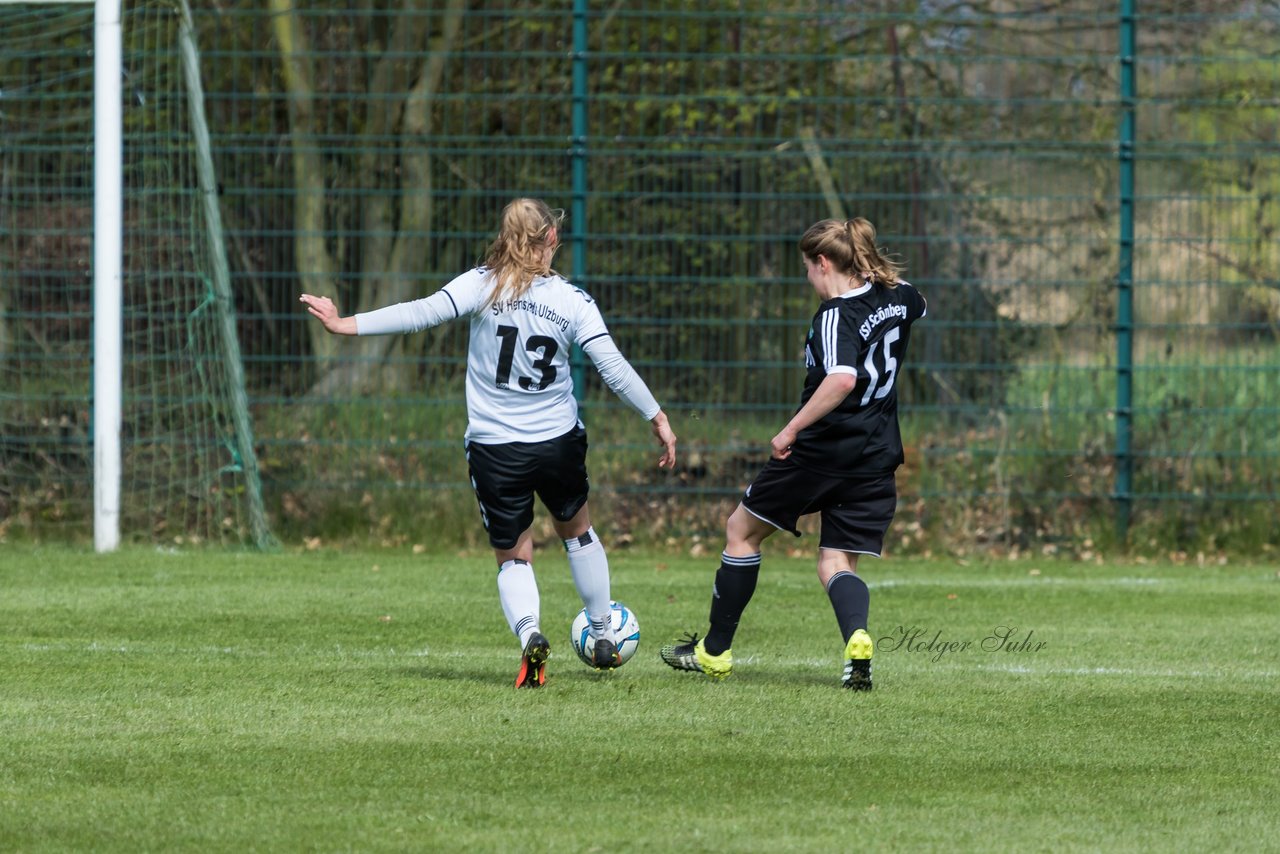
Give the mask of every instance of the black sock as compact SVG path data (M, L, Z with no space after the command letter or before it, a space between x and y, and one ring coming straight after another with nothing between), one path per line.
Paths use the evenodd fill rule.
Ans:
M704 647L709 654L718 655L730 648L742 614L753 595L757 582L761 559L761 555L757 554L747 557L732 557L722 553L722 563L717 572L710 611L710 628L704 640Z
M831 578L827 587L827 592L831 602L844 639L846 643L856 630L867 628L869 605L869 590L865 582L859 577L851 572L841 571Z

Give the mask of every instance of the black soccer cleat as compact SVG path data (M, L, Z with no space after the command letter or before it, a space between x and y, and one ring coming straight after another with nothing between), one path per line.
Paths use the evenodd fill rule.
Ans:
M599 638L594 641L591 665L598 670L608 670L616 668L621 665L620 655L616 646L612 640L605 638Z
M545 666L550 653L549 641L539 632L535 632L526 644L522 655L520 668L515 681L515 688L541 688L545 683Z

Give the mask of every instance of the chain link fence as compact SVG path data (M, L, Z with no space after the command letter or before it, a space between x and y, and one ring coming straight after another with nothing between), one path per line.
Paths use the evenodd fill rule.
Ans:
M1280 294L1276 197L1280 184L1280 8L1269 2L1059 2L1026 7L1008 2L814 3L508 3L450 1L398 4L272 0L255 7L217 3L195 10L211 136L264 490L275 528L286 540L352 538L387 543L482 543L462 456L465 324L400 338L341 341L328 337L296 305L300 291L332 295L346 313L428 294L477 261L511 197L534 195L570 212L557 269L597 297L618 343L658 395L682 440L679 471L658 473L645 424L611 397L588 366L580 374L599 517L616 539L714 538L743 487L767 457L767 442L796 407L803 379L802 338L815 305L795 244L808 224L825 217L867 216L931 305L916 331L899 390L908 449L890 550L1105 550L1122 536L1138 550L1266 551L1273 547L1277 496Z

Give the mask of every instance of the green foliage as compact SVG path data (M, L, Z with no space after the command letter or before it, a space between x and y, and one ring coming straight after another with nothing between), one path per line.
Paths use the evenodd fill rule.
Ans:
M1275 650L1280 589L1273 566L1086 565L1048 560L990 563L883 561L863 567L872 586L872 633L878 640L875 692L855 696L839 688L841 642L827 602L813 578L812 561L770 555L735 642L736 673L722 684L670 671L655 656L660 643L705 621L713 561L642 552L611 554L615 594L637 612L643 633L639 655L612 675L590 672L568 651L567 626L580 606L562 557L539 564L543 625L554 646L546 688L518 693L511 686L519 653L495 599L491 559L395 550L341 552L323 549L266 555L134 549L103 557L72 550L7 548L0 559L5 595L0 601L0 718L7 760L0 778L0 841L13 850L175 851L342 850L592 851L605 833L638 851L833 851L846 849L855 823L862 847L874 851L931 850L1244 850L1280 836L1280 781L1273 772ZM607 828L585 793L604 786L619 818ZM1014 630L1013 643L984 644L1002 625Z
M958 431L929 417L908 418L903 428L922 459L907 475L926 500L920 513L933 535L917 539L915 546L972 540L1011 550L1034 550L1045 543L1076 552L1119 548L1114 531L1115 374L1106 355L1075 365L1024 366L1008 384L1005 401L977 426ZM1280 459L1280 439L1274 430L1275 400L1280 399L1280 348L1226 350L1208 364L1193 351L1153 355L1136 371L1133 384L1134 520L1128 547L1140 555L1182 551L1265 555L1274 548L1274 494L1278 486L1274 466L1263 461ZM931 493L945 510L929 508Z
M1274 142L1280 134L1280 68L1266 53L1274 42L1274 33L1239 20L1215 25L1212 39L1219 45L1216 59L1198 71L1194 93L1197 103L1213 106L1176 110L1177 124L1190 141L1215 155L1190 159L1185 167L1198 188L1223 200L1215 216L1197 224L1210 238L1204 249L1204 263L1222 283L1231 285L1217 312L1224 323L1273 338L1280 334L1280 246L1276 241L1280 227L1280 171L1274 167Z

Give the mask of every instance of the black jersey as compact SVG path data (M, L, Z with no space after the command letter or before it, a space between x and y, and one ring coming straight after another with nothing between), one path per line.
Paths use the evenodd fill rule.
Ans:
M832 412L799 433L789 458L804 468L838 476L870 476L894 471L904 460L898 422L896 386L909 341L911 325L926 313L926 301L913 286L904 282L893 288L870 283L838 297L823 302L813 319L805 346L806 380L800 404L803 408L829 373L848 373L857 376L853 390Z

